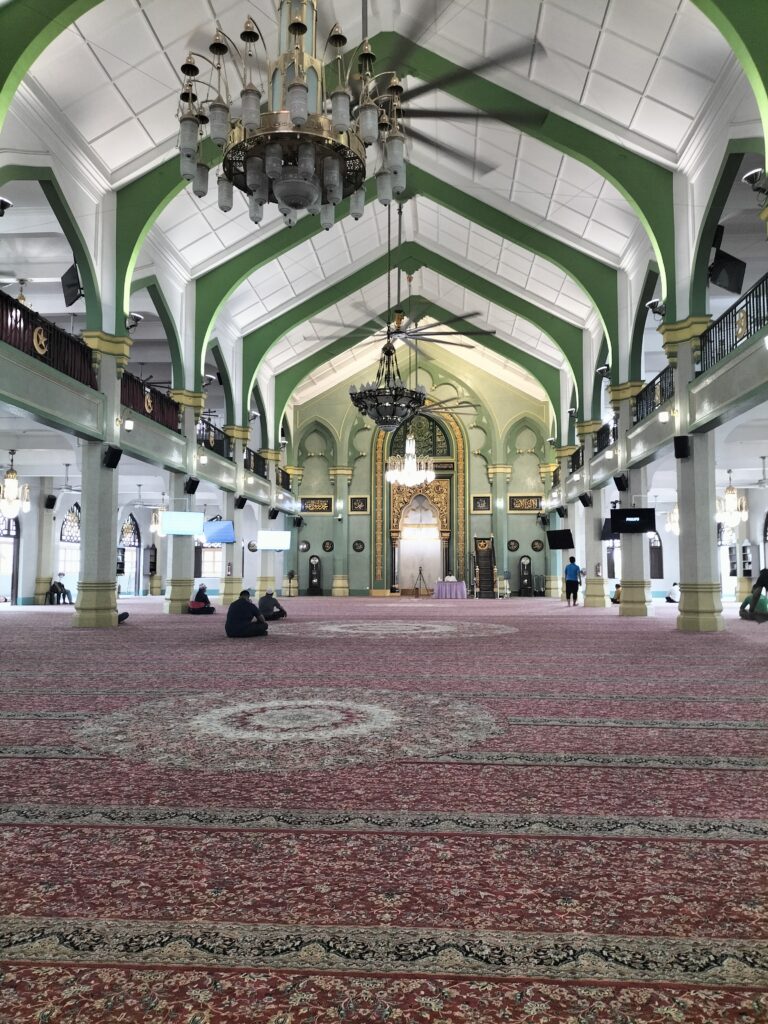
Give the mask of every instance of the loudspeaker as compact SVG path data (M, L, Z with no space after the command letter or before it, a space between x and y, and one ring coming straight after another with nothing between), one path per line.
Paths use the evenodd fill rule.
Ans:
M303 525L304 521L303 517L301 515L293 516L293 527L299 528Z
M558 506L555 510L561 518L567 518L567 506Z
M184 493L189 494L194 494L199 486L199 479L191 477L185 481L184 488Z
M243 509L246 505L248 500L245 496L241 495L235 498L234 507L239 510Z
M622 492L626 492L629 488L629 482L627 474L619 474L621 475L614 476L613 480L618 491Z
M44 503L44 508L47 510L52 510L55 508L57 497L56 499L56 495L46 495Z
M587 491L579 495L579 500L583 506L588 507L592 507L592 497Z
M273 520L277 519L278 515L280 514L280 510L277 508L270 508L268 512L268 519Z
M674 453L676 459L684 459L690 457L690 437L687 435L677 435L673 437Z
M221 373L217 371L216 376L219 385L223 385L223 378Z
M113 469L117 467L120 461L123 452L121 448L108 445L105 449L103 454L102 463L105 468Z

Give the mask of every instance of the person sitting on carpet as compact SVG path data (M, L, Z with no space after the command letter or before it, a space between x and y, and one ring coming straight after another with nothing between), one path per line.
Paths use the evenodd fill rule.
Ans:
M764 568L760 572L752 589L751 595L744 600L739 611L740 617L745 618L754 619L761 622L768 618L768 602L766 602L766 609L764 613L761 604L763 600L761 595L764 589L768 592L768 568Z
M611 603L617 605L621 603L621 593L622 589L620 581L615 584L614 594L610 597Z
M274 596L274 590L268 589L259 601L258 605L259 611L266 621L272 621L287 617L287 613L280 603Z
M256 636L265 636L268 632L268 627L257 606L250 600L250 590L244 590L240 592L239 598L230 605L227 611L225 626L226 635L231 638L240 638Z
M681 594L678 583L675 581L666 596L666 603L679 603Z
M211 603L207 593L207 584L201 583L193 600L188 603L188 610L189 614L198 615L209 615L215 613L216 609Z

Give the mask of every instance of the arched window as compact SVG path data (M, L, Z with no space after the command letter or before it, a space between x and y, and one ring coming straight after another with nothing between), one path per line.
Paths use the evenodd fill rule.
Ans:
M131 596L140 594L140 553L141 539L138 524L133 514L128 514L121 527L117 551L117 575L122 578L119 583L121 595Z
M390 449L390 454L404 456L406 437L408 433L412 433L414 437L416 446L416 454L418 458L435 457L450 457L451 451L447 434L441 424L431 417L422 415L418 415L396 430L393 436Z
M139 547L141 543L140 533L138 524L133 514L129 514L123 523L121 529L119 545L123 547Z
M67 512L61 525L58 565L58 572L75 577L79 574L80 562L81 527L81 507L76 501Z
M649 547L650 579L662 579L664 575L663 568L663 551L661 539L658 533L654 532L649 534Z
M81 540L81 535L80 531L81 523L81 506L76 502L71 506L66 515L62 524L60 535L60 540L66 543L79 544Z
M11 518L7 518L0 514L0 538L16 538L19 534L19 521L17 517Z

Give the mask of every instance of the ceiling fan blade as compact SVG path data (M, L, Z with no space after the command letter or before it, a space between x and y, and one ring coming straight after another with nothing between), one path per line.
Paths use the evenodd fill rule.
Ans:
M470 312L459 315L456 315L445 319L432 321L425 326L424 330L429 330L441 326L445 326L482 315L480 312ZM416 323L422 317L414 315L412 318ZM421 316L429 315L426 309Z
M434 338L472 337L495 336L496 332L493 330L474 330L464 331L460 330L454 331L432 331L428 329L423 331L413 331L408 333L412 336L425 339Z
M425 337L417 335L408 335L402 339L405 344L415 349L419 341L430 343L436 343L446 345L452 347L460 347L470 349L475 349L474 345L455 342L445 340L441 337Z
M387 329L388 325L386 321L377 316L372 316L363 302L353 303L354 308L365 314L369 321L379 324L382 328Z
M405 90L401 97L403 103L430 92L441 89L461 81L468 77L523 57L531 57L537 53L544 54L544 48L536 39L518 43L490 57L486 57L475 63L449 72L428 83L424 83L411 89Z
M401 26L398 33L406 41L398 52L397 59L399 65L404 66L411 54L419 44L419 40L426 34L430 27L434 26L444 12L450 5L453 0L439 0L435 3L430 3L430 13L426 11L427 1L423 0L417 12L409 17L405 25Z
M445 109L431 110L419 108L400 109L397 116L408 119L457 120L498 120L502 121L508 116L508 112L492 112L476 110L458 109ZM535 112L528 115L521 114L515 116L515 122L525 125L536 126L541 126L547 114Z
M446 153L458 162L478 171L482 175L486 175L497 169L498 165L491 165L471 155L462 152L418 130L407 126L407 138L424 143L431 146L440 152Z

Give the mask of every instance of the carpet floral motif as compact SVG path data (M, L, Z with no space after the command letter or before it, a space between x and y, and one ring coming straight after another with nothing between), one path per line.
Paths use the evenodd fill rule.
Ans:
M368 689L359 697L313 688L268 688L242 694L236 702L224 693L201 694L140 703L135 708L104 715L73 730L73 737L86 748L100 754L161 765L217 771L243 770L276 771L308 768L327 769L416 757L427 758L482 742L499 731L494 715L487 708L448 697Z

